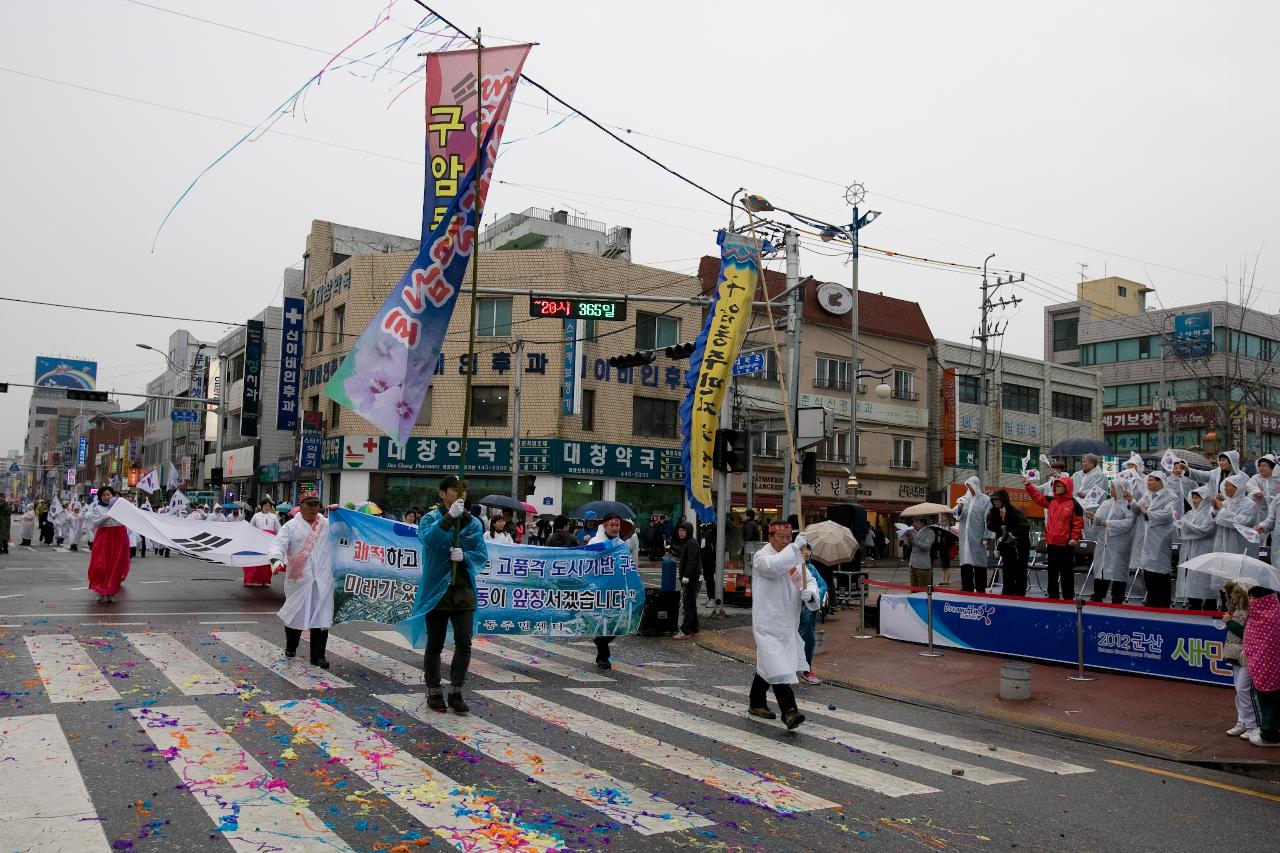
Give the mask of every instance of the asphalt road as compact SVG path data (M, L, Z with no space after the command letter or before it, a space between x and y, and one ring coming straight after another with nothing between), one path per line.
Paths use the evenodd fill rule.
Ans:
M615 642L615 670L602 674L591 664L591 644L557 641L552 649L505 640L487 644L468 687L471 717L423 712L419 654L399 647L369 622L338 625L330 645L331 673L280 659L279 589L244 589L238 571L179 557L138 560L116 604L103 608L84 587L87 553L13 548L0 566L0 850L395 851L461 849L740 850L1271 850L1280 831L1280 789L1267 783L1182 766L821 685L798 690L813 713L795 734L744 716L749 667L679 640L626 637Z

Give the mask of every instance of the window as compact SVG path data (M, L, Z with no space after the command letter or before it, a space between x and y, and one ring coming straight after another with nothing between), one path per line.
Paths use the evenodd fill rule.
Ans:
M49 407L37 406L36 411L37 414L52 415L57 413L57 409Z
M1085 422L1090 422L1092 418L1092 399L1088 397L1060 392L1054 392L1052 396L1053 412L1055 417Z
M245 359L245 354L242 352L230 359L228 366L228 375L227 379L228 383L233 383L242 379L244 375Z
M477 303L476 335L480 337L505 337L511 335L512 317L512 299L508 297L501 298L480 298Z
M907 438L893 437L893 455L891 463L892 468L912 469L918 467L913 457L913 439Z
M417 418L415 422L415 426L430 426L432 418L432 389L428 388L421 407L419 410Z
M312 330L313 346L312 353L317 354L322 352L324 348L324 317L322 315L315 318L312 324L313 328Z
M314 395L309 398L306 411L316 412L320 411L320 400L319 395Z
M975 438L960 438L958 450L958 467L977 470L978 440Z
M332 338L332 345L339 348L342 345L345 334L345 306L341 306L333 309Z
M330 401L329 424L333 429L338 427L341 408L340 404L336 401Z
M852 361L848 359L841 359L824 356L818 356L816 360L816 369L813 384L814 388L820 388L849 391L850 373Z
M679 343L679 318L664 316L646 312L637 312L635 345L637 350L652 349L659 349Z
M1121 285L1117 285L1117 295L1122 298L1127 297L1127 287Z
M1078 330L1079 322L1078 318L1065 318L1053 320L1053 352L1059 352L1072 350L1078 348Z
M836 431L826 440L817 446L817 458L824 461L848 462L848 433Z
M1002 473L1021 474L1023 470L1024 460L1029 452L1033 465L1038 464L1039 447L1005 442L1001 446L1001 469Z
M958 377L958 401L962 403L979 404L981 389L979 376L962 375Z
M768 348L765 353L765 369L762 373L754 375L754 378L760 378L772 382L778 382L779 370L777 352L772 348Z
M595 389L582 389L581 406L582 430L589 432L595 430L594 415Z
M1004 383L1001 389L1002 405L1004 409L1034 414L1038 414L1040 409L1039 388L1008 383Z
M757 456L776 457L779 455L779 445L780 433L752 432L753 453Z
M894 369L893 399L914 400L918 399L918 395L915 394L913 387L913 373L908 370Z
M678 401L674 400L636 396L633 400L633 434L639 436L670 438L677 438L677 421Z
M478 385L472 387L471 404L471 426L503 426L507 425L508 400L509 390L507 386L483 386Z

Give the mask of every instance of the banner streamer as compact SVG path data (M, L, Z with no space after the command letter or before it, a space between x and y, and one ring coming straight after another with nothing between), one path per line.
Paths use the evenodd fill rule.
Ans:
M721 246L722 263L710 311L695 344L686 376L687 394L680 407L686 494L700 521L714 521L715 513L712 496L714 442L731 376L732 366L742 346L750 321L759 273L759 247L751 238L722 231L718 239Z
M326 396L370 421L398 443L404 444L410 435L433 376L466 269L478 240L478 228L514 89L530 48L527 44L480 50L483 74L477 82L477 50L432 53L427 57L427 163L420 253L391 292L324 389ZM483 155L477 164L476 135L483 128ZM478 84L481 106L476 110Z

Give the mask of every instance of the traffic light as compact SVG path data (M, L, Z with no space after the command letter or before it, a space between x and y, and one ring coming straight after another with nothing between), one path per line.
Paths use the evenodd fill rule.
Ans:
M695 342L685 342L664 348L664 353L668 358L675 359L685 359L690 357L695 348Z
M745 471L748 451L747 438L745 431L728 429L721 429L716 431L713 446L713 469L724 472L736 472Z
M210 485L219 486L223 483L223 477L224 469L220 467L210 469L209 480Z
M100 391L73 389L68 389L65 397L69 400L88 401L105 402L108 398L108 393L104 391Z
M8 383L0 383L0 393L8 393Z
M608 359L609 365L616 368L631 368L651 364L656 358L656 354L655 350L644 350L617 356L613 356Z
M801 483L805 485L816 485L818 482L817 465L817 456L815 451L808 451L803 454L801 465Z

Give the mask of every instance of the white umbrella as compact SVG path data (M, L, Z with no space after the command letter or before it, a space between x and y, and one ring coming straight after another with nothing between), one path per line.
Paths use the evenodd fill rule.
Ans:
M1269 589L1280 590L1280 575L1270 564L1243 554L1215 552L1201 555L1181 564L1188 572L1200 572L1227 579L1248 579Z
M828 565L836 565L851 560L858 549L858 545L850 529L835 521L825 521L811 524L802 533L810 545L814 559Z
M919 516L925 516L947 514L952 512L951 508L942 504L926 502L908 507L899 514L901 518L909 518Z

